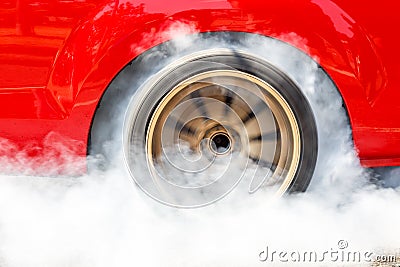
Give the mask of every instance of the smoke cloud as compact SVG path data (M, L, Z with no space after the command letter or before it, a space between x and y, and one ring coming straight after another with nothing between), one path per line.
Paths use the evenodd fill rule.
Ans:
M303 266L311 263L315 266L368 266L381 255L398 255L400 246L400 215L397 211L400 205L399 168L393 168L374 171L362 169L353 148L350 128L338 93L325 88L332 88L332 82L318 75L319 67L303 54L297 61L288 60L291 56L274 39L267 46L262 39L256 37L241 44L251 43L260 49L251 52L277 64L279 68L287 70L295 81L300 84L312 107L319 115L315 118L318 128L320 152L316 172L309 189L306 193L288 195L280 199L270 199L260 194L244 195L232 193L211 205L195 209L179 209L160 204L141 191L121 164L115 164L106 170L95 170L79 177L56 177L50 172L49 176L28 176L26 170L19 166L38 166L37 162L31 165L23 151L18 151L8 140L1 140L1 150L13 152L15 156L1 159L1 169L4 174L0 176L0 267L68 266L72 267L91 266L267 266ZM220 40L205 40L191 39L185 36L184 41L173 44L178 59L180 51L192 45L210 47L221 46ZM75 168L74 152L60 144L59 151L65 158L65 168ZM179 23L172 28L172 32L186 32L194 27ZM52 161L38 165L44 170L51 169ZM361 258L355 261L345 258L350 254ZM116 152L116 161L121 163L121 154ZM267 54L272 45L276 54ZM150 78L152 73L142 73ZM119 123L124 119L114 118ZM235 47L239 49L251 49L244 47ZM290 38L299 38L292 34Z

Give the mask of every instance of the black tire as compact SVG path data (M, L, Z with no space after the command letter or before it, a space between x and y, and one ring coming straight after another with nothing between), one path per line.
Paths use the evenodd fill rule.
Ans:
M181 47L172 41L160 45L142 54L123 69L110 84L100 102L93 121L90 137L90 154L102 159L97 161L97 167L107 168L121 163L124 159L131 174L141 188L148 194L161 202L175 206L189 207L200 206L211 203L209 199L200 201L197 199L193 202L181 203L184 196L177 192L178 197L172 199L170 194L166 197L159 196L156 189L149 189L144 179L136 177L146 173L151 174L146 165L142 154L146 154L147 131L152 116L168 93L185 81L199 74L225 70L234 73L238 73L238 77L254 77L264 82L277 92L288 104L289 112L293 112L299 130L300 152L294 175L283 193L305 191L309 184L314 172L318 156L318 134L317 125L312 106L300 80L301 75L290 73L290 69L294 67L303 68L298 62L305 62L314 66L318 77L328 78L324 71L320 68L307 56L295 48L270 38L243 33L208 33L193 36L196 47L191 46ZM298 57L294 59L288 59L292 63L275 64L274 59L260 57L258 53L252 53L259 48L256 43L252 43L253 38L270 45L273 52L285 51L296 52L290 56ZM143 132L138 133L138 128L143 128ZM261 164L260 160L255 160L256 164ZM125 146L125 154L121 152Z

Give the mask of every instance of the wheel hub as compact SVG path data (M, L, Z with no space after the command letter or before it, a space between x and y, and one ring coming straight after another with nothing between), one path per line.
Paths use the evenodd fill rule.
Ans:
M223 155L227 153L228 153L231 148L231 143L232 141L230 137L227 133L223 132L217 132L211 136L209 146L211 147L210 148L215 155Z

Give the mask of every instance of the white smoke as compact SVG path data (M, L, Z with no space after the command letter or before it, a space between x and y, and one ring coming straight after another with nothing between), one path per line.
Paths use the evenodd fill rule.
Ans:
M301 73L291 72L298 83L302 84L312 106L318 110L317 123L321 140L328 140L319 144L322 151L314 179L307 193L290 195L278 200L268 202L257 194L238 200L233 193L210 206L189 210L172 208L161 204L150 198L139 189L123 168L113 168L106 171L95 171L77 178L36 177L23 175L26 170L15 168L16 163L33 168L24 154L7 141L1 141L1 149L14 151L16 156L11 159L2 158L2 170L23 173L19 175L1 175L0 180L0 267L69 266L73 267L88 266L257 266L279 266L307 265L308 261L293 262L289 257L289 262L281 262L278 252L302 252L314 251L320 255L325 251L368 252L394 254L400 246L400 215L397 211L400 206L399 169L380 170L380 183L372 173L361 168L352 146L350 129L337 93L322 90L330 85L328 80L315 81L316 65L310 64ZM326 255L325 261L311 264L318 266L326 265L341 266L349 264ZM285 65L289 56L283 50L281 54L269 55L285 69L293 68ZM73 157L69 158L73 151L66 150L60 145L59 150L65 152L66 164L75 168ZM265 262L260 260L267 250L276 252L274 261L270 256ZM262 40L256 38L250 41L260 49L253 54L262 53ZM179 44L186 48L192 42L185 36L185 42ZM361 261L357 266L368 266L371 262ZM41 168L48 169L53 162L47 163ZM214 42L202 42L203 45L213 46ZM347 248L337 248L347 241ZM174 31L182 32L178 26ZM176 46L177 52L182 48Z

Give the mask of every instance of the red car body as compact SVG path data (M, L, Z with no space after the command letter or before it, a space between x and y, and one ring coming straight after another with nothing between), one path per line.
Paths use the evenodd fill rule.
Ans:
M278 1L244 0L195 0L191 1L129 0L8 0L0 2L0 136L16 144L33 156L44 153L43 143L50 133L56 133L49 142L64 142L72 139L72 149L80 156L86 156L91 123L97 106L108 85L121 69L141 53L171 38L165 31L172 23L179 21L192 25L191 32L226 31L250 32L278 38L306 52L323 67L335 83L343 97L350 121L354 142L362 164L369 167L400 165L400 62L398 28L400 24L397 1L391 0L381 2L353 0L282 0Z

